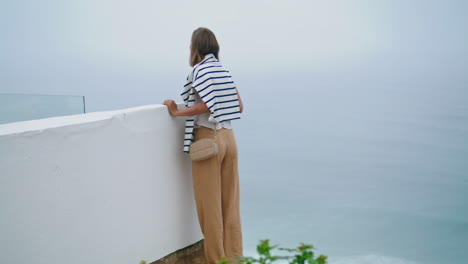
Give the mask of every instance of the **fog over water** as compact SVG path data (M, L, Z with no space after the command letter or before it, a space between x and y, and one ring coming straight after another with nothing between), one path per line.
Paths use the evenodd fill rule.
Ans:
M179 94L190 67L188 63L190 35L200 25L214 30L221 45L220 60L233 76L245 104L245 111L241 120L233 122L240 154L241 204L245 254L253 254L259 239L270 238L273 244L292 247L300 242L311 242L335 264L368 263L467 263L468 225L468 22L468 3L464 1L373 1L369 0L335 1L197 1L90 1L68 2L47 0L43 1L5 1L0 9L0 93L21 93L85 95L87 112L110 110L160 103L169 97L181 101Z

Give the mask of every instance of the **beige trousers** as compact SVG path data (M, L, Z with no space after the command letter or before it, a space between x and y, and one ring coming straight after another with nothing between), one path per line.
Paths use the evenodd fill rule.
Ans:
M237 146L233 131L230 129L223 128L216 131L217 142L219 150L218 154L210 159L199 161L192 161L192 172L194 192L198 217L201 230L204 236L204 253L207 264L214 264L224 256L228 258L233 264L238 258L243 256L242 234L241 227L238 167L238 159ZM214 130L204 127L194 128L194 133L195 141L204 138L214 138Z

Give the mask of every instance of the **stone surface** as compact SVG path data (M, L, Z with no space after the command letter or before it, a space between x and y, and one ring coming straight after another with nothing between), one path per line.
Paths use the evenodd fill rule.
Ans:
M203 239L195 243L184 248L178 250L156 261L149 263L152 264L205 264L204 251L204 241Z

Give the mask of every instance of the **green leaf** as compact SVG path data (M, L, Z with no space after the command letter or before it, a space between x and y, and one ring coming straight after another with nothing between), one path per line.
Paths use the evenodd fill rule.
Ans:
M271 254L271 250L277 247L279 245L270 245L268 239L264 239L266 240L260 240L260 242L257 247L257 252L261 255L266 256L270 256Z
M229 258L228 260L227 258L223 256L217 263L218 264L230 264L229 262Z
M308 249L313 249L314 247L310 244L305 244L301 242L300 245L299 247L298 245L298 250L300 251L304 251Z
M313 251L314 247L312 244L307 244L302 242L295 248L290 248L278 247L278 245L271 245L269 239L262 239L257 246L257 251L260 255L258 259L250 257L244 257L240 258L240 261L234 264L270 264L279 260L288 260L290 264L327 264L327 256L321 255L315 259L314 258L315 255ZM272 249L276 249L294 254L289 256L277 255L272 255ZM229 264L229 262L222 262L216 264Z
M318 264L323 264L327 263L327 258L329 258L325 255L320 255L316 260Z

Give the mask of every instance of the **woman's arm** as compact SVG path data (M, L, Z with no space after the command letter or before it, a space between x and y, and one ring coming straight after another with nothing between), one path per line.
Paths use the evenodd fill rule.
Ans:
M202 101L196 104L191 107L180 109L177 108L177 105L174 100L166 100L162 103L167 106L169 111L172 116L191 116L198 115L204 113L209 113L210 111L204 102ZM243 103L237 88L236 89L238 95L240 110L241 114L243 111Z
M240 96L240 94L237 89L236 87L236 90L239 100L240 111L242 114L243 110L243 105L242 100Z
M210 111L203 101L200 102L196 104L191 107L180 109L177 108L177 105L174 100L166 100L162 103L167 106L169 111L172 116L192 116L210 112Z

